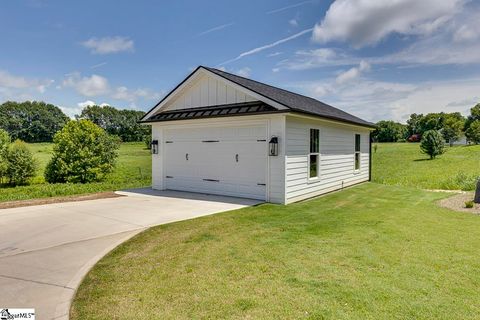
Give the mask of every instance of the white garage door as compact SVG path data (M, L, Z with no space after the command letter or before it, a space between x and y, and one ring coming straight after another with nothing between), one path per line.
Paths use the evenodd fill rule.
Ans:
M267 154L266 127L257 125L251 126L219 127L197 127L185 129L170 129L165 131L165 157L166 189L177 190L216 194L265 200L266 190L266 172Z

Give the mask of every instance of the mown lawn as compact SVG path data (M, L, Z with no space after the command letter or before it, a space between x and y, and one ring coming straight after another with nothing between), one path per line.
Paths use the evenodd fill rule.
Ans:
M376 154L372 149L373 157L373 166L372 175L373 181L386 184L408 186L427 189L468 190L474 190L476 180L480 175L480 145L464 146L458 146L447 149L446 153L433 160L429 160L427 155L421 153L419 143L378 143Z
M71 319L449 319L474 319L480 315L480 218L472 214L455 212L437 207L434 202L447 195L408 188L369 183L308 201L285 206L268 204L153 228L146 231L120 246L100 261L88 274L78 290L71 311Z
M52 148L52 143L43 143L29 144L29 147L39 165L36 177L32 180L32 184L27 186L11 187L0 188L0 201L24 200L29 199L92 193L104 191L111 191L128 188L132 188L148 186L151 184L151 160L150 151L146 149L144 143L140 142L136 143L122 143L119 150L119 155L116 168L104 181L95 183L81 184L46 184L43 175L44 169L51 156Z

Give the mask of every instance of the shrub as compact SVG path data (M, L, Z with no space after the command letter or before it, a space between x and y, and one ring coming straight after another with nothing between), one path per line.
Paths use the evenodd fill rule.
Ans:
M8 132L2 129L0 129L0 184L4 180L6 173L7 167L6 153L8 149L8 147L11 141Z
M144 135L143 140L144 144L145 142L146 149L150 149L151 147L151 136L149 133L148 135Z
M8 180L9 184L16 185L23 185L28 183L31 178L35 176L35 173L37 169L37 164L32 154L25 143L17 139L14 143L10 144L6 151L4 156L6 161L6 165L5 176Z
M465 208L473 208L474 206L474 202L471 200L467 201L465 203Z
M69 121L63 129L56 134L54 138L53 155L45 170L45 178L48 183L62 183L66 182L79 183L86 183L101 180L114 169L116 159L118 155L119 141L118 137L109 135L101 128L88 120Z
M429 130L423 134L420 147L423 153L430 155L430 159L435 159L439 155L443 154L445 151L445 141L442 136L438 131L434 130Z

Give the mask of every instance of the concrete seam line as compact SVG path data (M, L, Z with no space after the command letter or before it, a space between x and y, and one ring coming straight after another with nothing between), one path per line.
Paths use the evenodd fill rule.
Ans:
M0 256L0 258L6 258L30 253L39 251L43 251L51 249L69 245L84 242L100 239L109 237L139 230L140 231L145 229L148 227L141 227L139 228L122 231L116 233L108 234L102 236L83 239L78 240L64 243L56 245L34 249L26 251L19 252L14 254Z
M34 280L17 277L16 277L5 275L0 274L0 278L1 277L9 279L18 280L22 281L35 283L43 285L53 286L62 288L67 289L74 290L74 288L67 286L51 283Z

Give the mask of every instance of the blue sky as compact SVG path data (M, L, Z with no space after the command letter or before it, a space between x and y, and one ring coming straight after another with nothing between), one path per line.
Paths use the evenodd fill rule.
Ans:
M58 105L70 116L77 114L83 106L90 104L108 104L121 108L147 110L198 65L211 66L317 98L368 120L392 119L402 121L412 112L460 111L465 114L480 98L480 2L464 0L397 0L387 1L371 0L301 1L295 0L233 1L78 1L26 0L22 1L1 1L0 6L0 102L7 100L41 100Z

